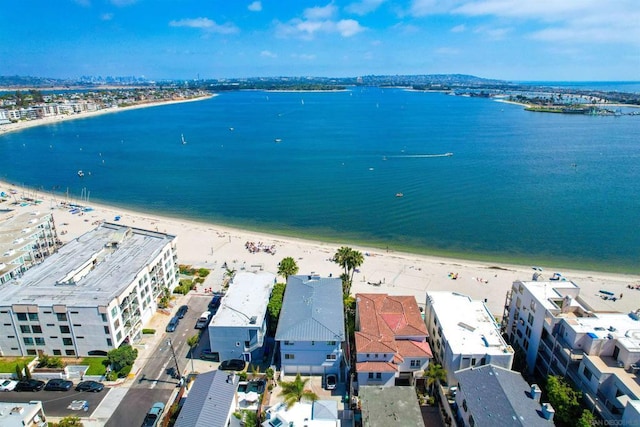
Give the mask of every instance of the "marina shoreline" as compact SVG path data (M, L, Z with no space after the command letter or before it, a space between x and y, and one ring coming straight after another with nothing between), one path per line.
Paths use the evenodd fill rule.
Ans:
M286 257L292 257L299 267L299 274L316 274L339 277L343 270L330 260L340 246L349 246L363 253L364 261L354 276L352 293L387 293L395 295L413 295L420 306L424 306L427 291L452 291L467 295L474 299L486 301L488 307L496 317L501 318L507 292L516 280L530 281L535 271L531 266L475 261L384 250L352 244L347 241L343 243L333 243L245 230L212 223L196 221L141 212L92 202L87 210L72 210L69 205L44 194L38 203L20 201L21 187L0 181L0 189L10 196L0 203L0 210L10 209L19 212L52 211L60 240L66 243L91 230L102 222L109 222L176 235L179 263L212 269L211 280L222 280L226 272L224 265L233 270L277 272L279 262ZM562 277L574 282L581 287L581 295L594 310L602 310L628 312L640 308L640 300L630 286L640 285L640 276L579 270L562 270ZM548 280L557 271L555 266L545 265L542 280ZM601 290L624 296L616 301L602 299ZM247 248L269 248L269 250L251 250Z
M95 111L80 113L69 115L62 115L50 116L39 119L18 122L4 125L0 125L0 136L9 133L23 130L35 127L81 119L90 118L107 114L123 112L139 109L170 105L175 104L205 100L217 96L216 94L199 97L166 101L142 103L125 107L115 107L102 109Z

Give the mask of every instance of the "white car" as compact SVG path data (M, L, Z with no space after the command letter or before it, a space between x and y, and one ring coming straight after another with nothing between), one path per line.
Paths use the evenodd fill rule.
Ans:
M0 391L7 391L5 392L13 391L17 385L17 381L7 379L5 380L0 380Z
M67 408L73 410L77 411L81 410L88 411L89 405L87 401L83 400L74 400L69 404Z

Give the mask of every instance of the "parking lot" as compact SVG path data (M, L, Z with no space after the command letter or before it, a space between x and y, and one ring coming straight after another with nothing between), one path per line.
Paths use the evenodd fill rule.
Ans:
M88 392L79 392L72 388L70 391L45 391L31 392L27 391L23 392L5 392L0 395L0 399L6 402L18 403L23 402L28 402L32 400L37 400L42 401L45 414L52 417L62 417L74 415L84 417L88 416L100 403L110 391L109 387L100 392L96 393ZM88 411L80 413L71 409L66 408L75 400L84 400L88 402Z

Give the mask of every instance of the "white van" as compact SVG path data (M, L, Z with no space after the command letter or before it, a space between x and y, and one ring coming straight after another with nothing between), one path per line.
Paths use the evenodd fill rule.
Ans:
M211 315L212 314L208 311L204 311L198 319L195 326L196 329L202 329L207 327L208 326Z

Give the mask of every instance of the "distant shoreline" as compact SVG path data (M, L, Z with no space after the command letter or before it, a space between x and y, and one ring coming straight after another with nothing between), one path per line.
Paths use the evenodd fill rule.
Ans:
M128 111L137 109L154 107L182 103L200 101L212 98L218 96L217 93L205 96L175 100L165 101L149 102L137 104L125 107L115 107L102 109L94 111L69 115L57 115L34 120L22 121L15 123L0 125L0 136L9 133L23 130L35 127L74 120L94 117L106 114Z

